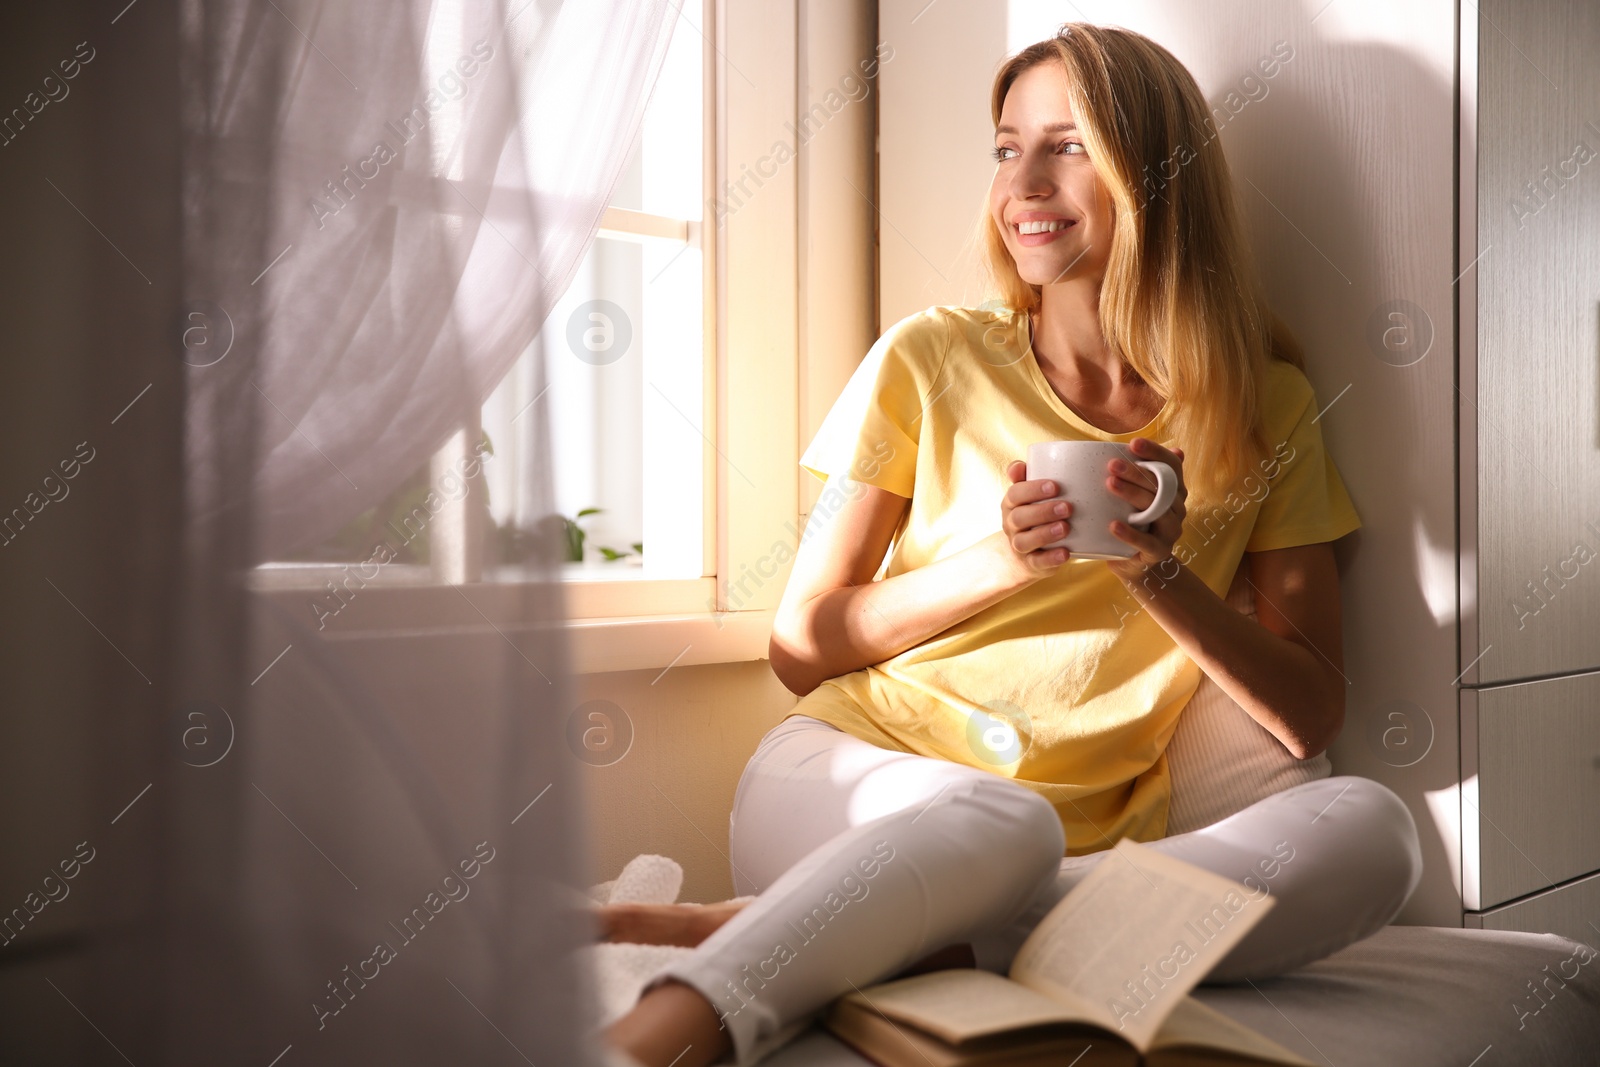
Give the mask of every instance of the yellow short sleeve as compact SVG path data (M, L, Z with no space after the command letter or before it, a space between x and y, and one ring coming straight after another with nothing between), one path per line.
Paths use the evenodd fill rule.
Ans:
M1335 540L1363 525L1336 467L1324 444L1318 419L1319 407L1309 382L1297 368L1284 364L1272 368L1286 385L1275 399L1287 409L1297 410L1292 423L1269 412L1268 426L1293 425L1288 434L1267 443L1275 448L1281 467L1261 505L1244 551L1258 552Z
M948 325L935 307L902 319L882 335L859 364L800 459L801 466L823 480L834 474L872 485L909 499L913 493L923 408L929 385L936 380L948 345Z

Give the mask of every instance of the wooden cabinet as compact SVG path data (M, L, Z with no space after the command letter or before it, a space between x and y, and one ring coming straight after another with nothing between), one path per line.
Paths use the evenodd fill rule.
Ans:
M1557 932L1594 943L1600 934L1581 916L1594 913L1600 869L1600 65L1600 7L1587 0L1485 0L1461 7L1460 441L1462 886L1466 925Z

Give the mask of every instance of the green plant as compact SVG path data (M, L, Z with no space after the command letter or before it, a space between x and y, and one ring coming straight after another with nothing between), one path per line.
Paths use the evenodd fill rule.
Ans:
M564 515L555 516L563 523L563 532L565 548L565 559L569 562L582 562L587 533L579 524L578 520L604 512L599 507L589 507L580 510L575 517L570 518ZM612 562L634 554L642 556L643 550L642 542L633 542L631 546L632 551L621 551L609 546L595 545L596 549L607 562Z
M588 516L601 513L602 509L595 507L580 509L575 518L569 518L563 515L559 516L564 521L564 541L566 548L565 559L570 562L581 562L583 558L583 549L587 534L580 526L578 521Z
M642 556L642 543L636 542L631 544L632 552L620 552L607 546L597 546L598 550L607 561L614 561L636 553Z

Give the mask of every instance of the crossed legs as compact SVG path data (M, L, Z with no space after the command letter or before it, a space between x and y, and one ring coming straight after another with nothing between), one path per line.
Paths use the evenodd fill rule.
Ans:
M893 975L930 953L960 943L971 944L977 965L1003 973L1032 926L1110 852L1066 858L1061 825L1051 805L1027 788L985 770L874 746L807 716L791 716L764 737L741 778L730 819L730 857L736 892L760 895L703 941L692 956L661 971L644 991L657 1010L691 1009L700 1021L701 1047L682 1062L704 1063L731 1047L734 1062L746 1066L788 1040L836 996ZM1421 861L1414 823L1403 803L1383 786L1366 779L1335 776L1286 790L1209 827L1149 844L1173 856L1274 894L1278 903L1207 978L1211 983L1278 974L1337 951L1391 921L1420 878ZM707 1040L708 1006L719 1028Z

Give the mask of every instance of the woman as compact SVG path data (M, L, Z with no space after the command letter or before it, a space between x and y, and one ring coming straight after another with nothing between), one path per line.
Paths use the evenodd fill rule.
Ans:
M1165 49L1128 30L1074 23L1008 60L992 87L996 170L981 226L999 308L935 307L899 322L871 349L800 462L830 484L810 522L774 624L770 661L800 703L761 743L740 781L729 829L734 884L754 902L655 912L652 939L699 945L652 980L632 1012L608 1030L610 1044L646 1064L750 1063L799 1030L836 996L912 969L966 962L1002 973L1033 925L1125 836L1244 883L1271 867L1276 905L1208 977L1213 982L1280 975L1367 936L1394 918L1422 875L1415 823L1393 792L1365 778L1327 777L1276 793L1209 827L1165 838L1168 786L1164 749L1203 670L1300 760L1320 754L1343 727L1338 576L1330 542L1361 524L1319 436L1317 406L1295 350L1264 307L1235 218L1229 173L1216 138L1191 146L1210 116L1193 78ZM1069 530L1073 511L1019 459L1033 440L1117 440L1180 473L1178 502L1143 530L1111 525L1134 554L1126 560L1073 560L1051 544ZM1152 503L1156 482L1143 468L1112 460L1105 485L1138 510ZM1236 570L1247 561L1259 618L1244 617L1222 600Z

